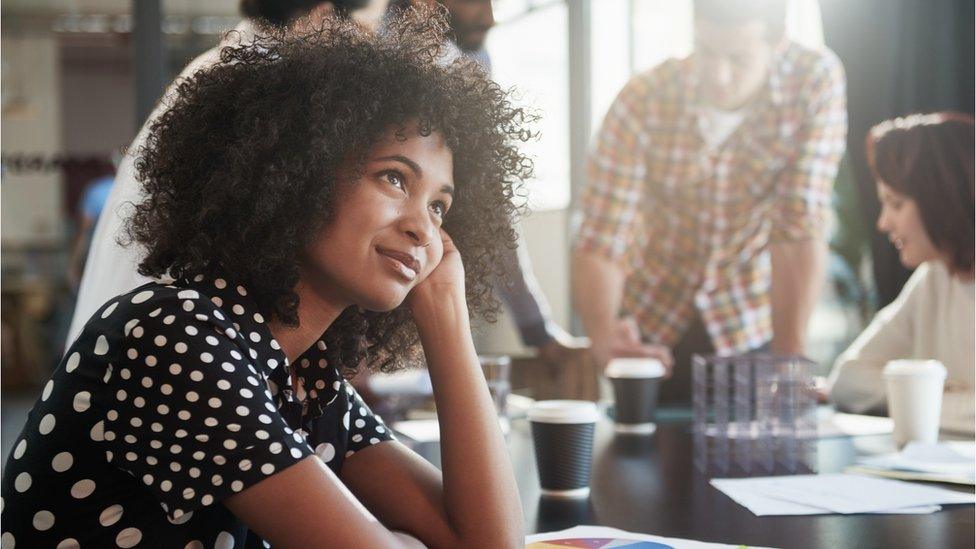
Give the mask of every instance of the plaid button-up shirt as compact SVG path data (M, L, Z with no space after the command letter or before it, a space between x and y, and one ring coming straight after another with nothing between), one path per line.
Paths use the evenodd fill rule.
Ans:
M840 62L830 51L812 51L791 43L776 50L767 84L739 126L721 146L709 150L701 136L699 116L701 109L693 57L667 62L632 79L619 94L607 114L588 163L588 181L580 196L575 246L579 250L603 255L623 267L627 276L621 312L635 317L646 340L667 345L677 343L697 308L718 353L726 354L756 349L772 339L770 296L771 272L768 248L771 243L825 238L833 182L845 145L847 126L844 71Z

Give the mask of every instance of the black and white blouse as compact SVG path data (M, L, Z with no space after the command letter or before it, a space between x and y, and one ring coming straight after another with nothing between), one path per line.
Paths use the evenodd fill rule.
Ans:
M290 365L245 289L222 278L197 277L167 285L151 283L109 301L94 314L44 388L5 466L0 504L0 547L95 547L236 548L268 546L221 504L223 499L314 454L338 475L344 460L358 450L394 438L378 416L374 416L335 366L326 362L321 341ZM298 377L297 390L293 390L292 374Z

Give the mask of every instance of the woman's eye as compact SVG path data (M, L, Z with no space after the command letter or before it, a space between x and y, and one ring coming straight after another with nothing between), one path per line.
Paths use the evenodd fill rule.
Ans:
M431 204L431 209L440 217L444 217L447 212L447 207L444 203L440 201L436 201Z
M395 172L388 172L383 175L392 186L405 191L405 186L404 181L402 177L399 173Z

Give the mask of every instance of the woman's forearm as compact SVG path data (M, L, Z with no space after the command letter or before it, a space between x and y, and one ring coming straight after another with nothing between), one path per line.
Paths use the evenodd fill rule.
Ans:
M441 456L444 491L444 507L453 529L466 546L514 547L523 544L522 510L510 458L498 424L496 412L485 381L471 337L467 306L462 295L455 291L428 297L428 302L415 304L414 314L427 360L433 385L441 432Z

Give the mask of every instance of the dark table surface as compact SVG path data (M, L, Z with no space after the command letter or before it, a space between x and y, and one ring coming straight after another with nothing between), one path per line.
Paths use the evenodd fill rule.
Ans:
M699 473L693 465L690 424L686 422L662 423L652 436L615 435L610 421L599 422L596 433L590 498L583 500L561 500L540 497L529 424L525 419L513 420L508 442L517 476L527 531L531 533L559 530L582 524L608 526L634 532L720 543L789 548L974 548L976 513L972 505L943 506L943 510L930 515L834 515L775 517L757 517L709 484L709 478ZM823 473L840 472L859 455L894 451L888 435L824 439L818 442L818 470ZM438 466L440 457L437 443L416 445L419 453Z

